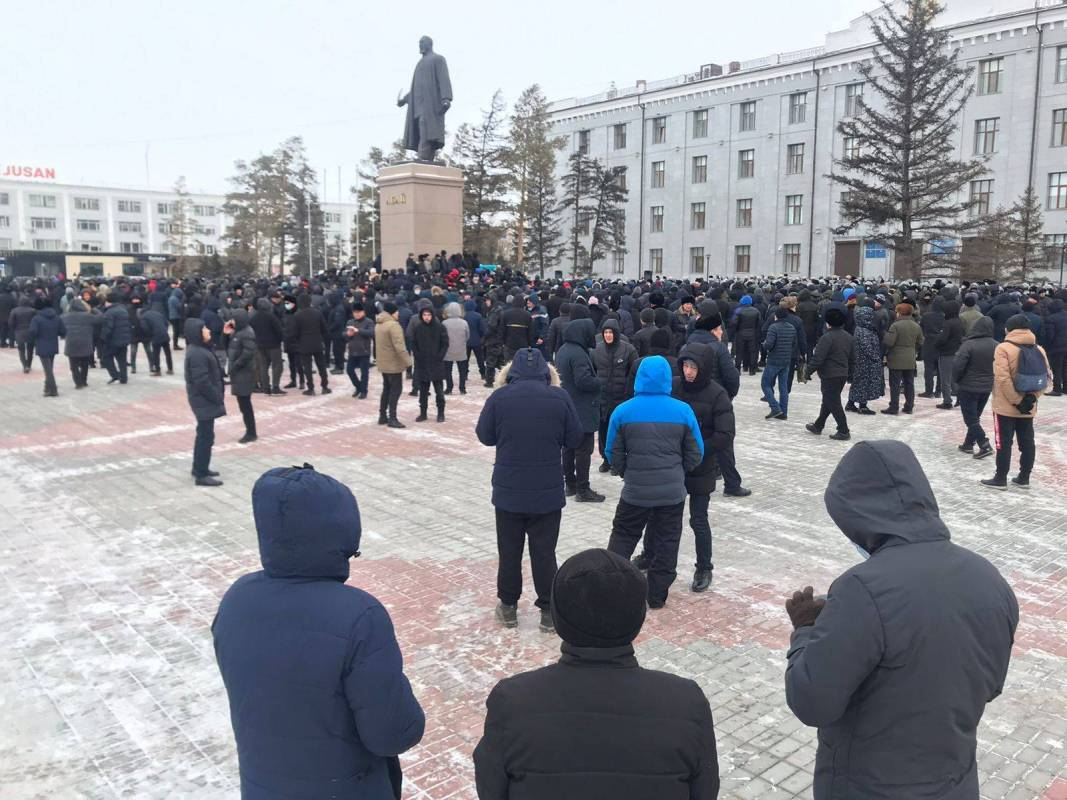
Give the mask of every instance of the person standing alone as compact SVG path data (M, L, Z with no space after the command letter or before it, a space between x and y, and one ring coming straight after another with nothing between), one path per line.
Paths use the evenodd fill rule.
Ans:
M209 348L211 333L200 318L192 317L186 320L184 331L188 350L185 357L184 374L188 402L197 422L193 454L192 474L197 486L222 486L222 481L217 479L218 473L210 470L211 453L214 440L214 420L226 414L221 366Z
M395 303L388 301L383 304L383 310L377 317L374 331L375 343L376 364L382 376L382 388L378 424L398 429L407 427L397 419L397 406L402 391L404 370L412 366L412 359L407 350L403 331L398 320L398 308Z

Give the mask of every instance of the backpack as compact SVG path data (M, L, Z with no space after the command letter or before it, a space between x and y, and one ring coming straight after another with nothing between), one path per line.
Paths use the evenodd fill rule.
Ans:
M1013 383L1015 390L1021 394L1028 394L1042 391L1047 387L1048 379L1048 373L1046 363L1041 353L1035 345L1015 345L1019 351L1019 357Z

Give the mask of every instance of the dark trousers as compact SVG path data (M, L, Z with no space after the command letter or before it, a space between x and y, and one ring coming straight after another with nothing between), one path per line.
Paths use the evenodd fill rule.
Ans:
M180 345L180 337L182 334L182 325L180 319L171 319L170 322L173 342L173 346L177 349Z
M112 380L117 380L121 383L127 383L127 346L117 347L118 348L111 347L104 349L102 356L103 365Z
M265 392L280 388L280 381L283 370L281 348L259 348L260 360L260 368L259 381L260 389Z
M346 372L353 386L360 394L367 394L369 381L368 375L370 356L366 355L355 356L351 355L347 357L346 368ZM360 375L357 378L357 369Z
M432 383L435 396L436 407L439 412L443 412L445 408L444 381L437 378L437 380L424 380L419 382L418 393L420 412L426 415L428 407L430 388Z
M939 356L935 353L931 355L923 357L924 394L934 394L936 382L939 376Z
M890 408L898 411L900 392L903 385L904 403L905 410L910 410L914 407L915 387L915 370L903 370L889 369Z
M215 439L214 428L214 419L197 420L196 433L194 442L193 459L193 473L195 477L206 477L210 468L211 452Z
M24 369L28 369L32 367L32 363L34 355L35 343L32 340L19 343L17 345L20 361Z
M670 506L646 507L632 505L620 499L614 516L608 549L629 559L647 526L651 549L648 576L648 599L652 602L664 602L675 579L684 505L684 501Z
M1017 439L1020 451L1020 461L1018 477L1023 480L1028 480L1036 458L1036 450L1034 437L1033 418L1019 418L994 414L994 426L996 453L996 478L1001 479L1006 478L1011 465L1013 438Z
M236 400L244 422L246 435L252 436L256 436L256 425L251 396L245 395L237 395Z
M846 383L846 378L822 378L820 383L822 399L819 416L814 423L819 429L823 428L828 417L832 415L836 423L839 432L848 432L848 425L841 401L841 393Z
M382 373L382 389L380 401L380 418L396 419L398 402L402 391L403 379L403 373Z
M522 560L525 542L528 537L531 568L537 598L534 604L541 609L547 609L550 604L552 586L557 568L556 553L561 517L561 509L540 514L525 514L496 509L496 528L499 562L497 580L497 595L501 602L508 605L516 605L522 593Z
M53 395L57 394L57 388L54 375L54 355L38 355L45 376L44 387L45 394Z
M150 365L150 369L155 372L161 372L161 365L160 358L161 354L165 355L168 373L173 372L173 359L169 340L159 344L155 343L151 344L149 352Z
M734 350L735 365L739 370L743 369L746 370L751 374L755 374L757 366L759 343L754 339L739 339L735 341Z
M938 371L941 397L944 404L952 404L953 387L954 355L940 355L938 359Z
M328 374L326 358L322 351L318 351L314 353L301 353L300 357L302 368L308 389L314 389L313 371L312 366L313 363L319 374L321 388L328 388Z
M960 390L958 394L962 416L967 429L964 446L971 446L975 444L988 444L988 439L981 424L981 417L991 393L977 393Z
M712 533L709 520L709 513L710 495L706 494L690 494L689 495L689 523L695 536L696 569L712 569Z
M478 368L479 375L484 378L485 376L485 358L484 345L479 345L476 347L467 347L468 360L472 352L475 357Z
M0 348L6 348L9 346L10 338L9 328L6 317L5 318L0 319Z
M469 359L456 362L446 361L447 372L445 384L445 391L449 393L453 391L453 363L457 368L458 374L459 390L465 393L469 370Z
M590 489L589 474L594 442L594 436L593 432L586 432L578 447L573 449L564 448L562 452L562 462L566 484L573 487L578 491L584 491Z
M335 370L341 370L345 368L345 351L347 344L346 338L337 339L331 340L333 365Z
M75 386L82 386L87 385L87 378L91 357L87 356L83 357L69 357L70 370Z
M299 354L289 350L287 354L288 365L289 369L290 383L296 384L299 380L299 386L303 388L305 381L302 360Z
M129 347L128 365L130 372L136 372L137 358L139 348L142 343L138 341L132 341ZM145 346L146 356L149 352L148 347L146 343Z
M736 463L733 450L733 443L731 439L730 445L726 448L715 450L715 456L721 472L725 491L732 491L741 487L742 479L736 467Z
M1062 352L1047 353L1053 375L1053 386L1051 391L1060 392L1067 392L1067 351Z

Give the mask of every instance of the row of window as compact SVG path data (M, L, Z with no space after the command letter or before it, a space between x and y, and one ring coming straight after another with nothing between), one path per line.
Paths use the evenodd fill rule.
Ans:
M803 225L803 195L785 195L785 225ZM753 198L742 198L735 201L736 212L735 225L739 228L752 228L753 212ZM695 202L690 204L690 230L702 230L706 228L707 214L707 207L705 202ZM664 229L664 205L650 206L650 233L661 233Z
M969 196L972 205L970 211L972 218L988 214L993 208L992 202L994 179L971 180ZM1050 210L1067 210L1067 171L1048 174L1046 206Z
M30 227L34 230L57 230L57 220L53 217L30 217ZM77 219L75 226L78 231L85 232L100 232L102 228L102 221L95 219ZM143 233L142 223L138 221L118 221L118 229L119 233ZM217 236L217 228L197 225L194 230L198 235L207 236ZM159 233L178 233L178 225L161 222L157 225ZM10 227L10 216L0 216L0 227Z
M801 266L801 243L789 243L782 246L782 270L788 273L799 273ZM706 255L704 247L690 247L689 252L689 273L702 274L709 269L711 255ZM749 273L751 269L751 245L736 245L734 249L734 268L737 273ZM650 248L649 253L649 265L653 274L663 274L664 258L662 248ZM623 273L623 258L621 254L616 254L612 270L617 273Z
M28 203L30 207L53 209L57 208L57 196L53 194L28 193ZM75 210L86 211L101 211L100 198L82 197L75 196L73 200ZM143 205L141 201L131 200L117 200L116 207L118 212L123 213L139 214L143 212ZM195 216L212 217L218 214L217 206L196 204L191 207ZM161 203L157 203L157 210L159 214L172 214L176 207L176 203ZM9 205L11 200L8 192L0 193L0 205Z
M787 145L786 173L791 175L804 174L805 145L801 143ZM738 178L753 178L755 173L755 149L738 151ZM692 156L691 179L692 184L702 184L707 182L708 156ZM657 161L651 163L651 188L664 188L666 184L666 161ZM625 188L625 174L620 172L620 184ZM846 147L851 148L850 140L846 139Z
M1000 117L975 120L974 153L978 155L988 155L997 152L998 136L1000 129ZM1067 108L1053 110L1052 117L1051 146L1056 147L1067 146Z

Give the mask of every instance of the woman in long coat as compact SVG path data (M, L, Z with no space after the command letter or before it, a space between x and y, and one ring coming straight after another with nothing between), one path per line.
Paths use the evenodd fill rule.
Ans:
M874 329L874 310L868 307L856 307L854 314L855 327L854 331L855 367L846 410L863 414L875 414L866 404L871 400L885 396L885 385L881 341Z

